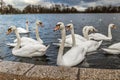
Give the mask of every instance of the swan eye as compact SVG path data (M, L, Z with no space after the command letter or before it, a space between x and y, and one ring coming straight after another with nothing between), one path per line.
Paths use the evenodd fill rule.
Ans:
M69 26L66 26L67 31L68 30L72 29L71 28L70 24Z

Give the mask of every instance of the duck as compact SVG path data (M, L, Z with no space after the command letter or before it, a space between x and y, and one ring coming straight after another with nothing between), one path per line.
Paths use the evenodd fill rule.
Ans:
M98 40L111 41L112 40L112 36L111 29L116 29L116 25L111 23L110 25L109 23L108 30L108 36L104 35L100 33L93 33L89 35L89 38L94 40Z
M41 56L45 55L47 48L48 50L49 45L46 47L45 45L36 43L32 44L34 43L31 44L30 42L29 44L27 43L23 46L21 46L21 39L20 35L17 30L16 26L10 26L7 31L7 35L8 35L12 32L14 32L16 34L17 40L17 45L12 49L12 53L14 56L25 57L30 57Z
M43 44L43 40L40 38L38 29L39 25L40 27L44 27L41 25L43 25L42 21L38 20L36 22L36 39L38 40L33 39L29 37L22 37L21 40L21 46L27 45L25 44L28 43L34 43L32 44L37 43ZM14 43L7 43L7 45L11 47L15 47L17 43L17 38L16 40L15 38Z
M101 49L109 54L120 54L120 42L110 45L108 48L103 48Z
M57 65L62 66L67 66L71 67L76 65L82 62L85 58L85 56L87 49L87 48L83 46L85 45L81 46L77 46L75 40L76 39L74 33L72 36L73 44L71 45L74 45L70 48L72 49L69 49L66 53L62 52L64 51L65 40L67 39L65 39L66 33L65 27L63 22L58 22L55 28L54 27L54 31L60 30L61 32L62 41L59 48L57 59Z
M19 27L17 28L18 32L18 33L23 34L29 33L28 23L29 24L28 20L26 20L26 21L26 29Z

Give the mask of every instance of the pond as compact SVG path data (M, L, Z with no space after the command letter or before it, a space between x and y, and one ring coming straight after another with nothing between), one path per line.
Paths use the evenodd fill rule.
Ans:
M75 27L75 33L82 35L82 28L87 25L91 25L98 29L100 33L107 35L108 24L113 23L117 26L117 28L116 30L112 30L113 40L108 42L104 41L101 46L98 50L94 52L96 54L88 55L86 56L86 60L89 65L90 68L104 68L119 69L120 67L120 55L109 55L105 52L101 50L101 48L106 47L107 47L112 44L118 42L120 42L120 26L119 28L120 22L120 14L21 14L17 15L0 15L0 59L10 61L24 62L31 63L39 65L56 65L56 61L59 47L52 45L52 43L57 42L59 41L57 39L61 37L60 33L59 31L55 32L53 30L57 22L61 21L65 23L66 24L70 23L71 19ZM14 25L18 26L16 27L21 27L25 28L25 23L27 19L30 23L29 24L29 28L31 32L29 36L32 38L36 39L35 36L35 22L36 20L40 20L43 22L44 26L44 28L39 28L39 32L42 40L43 40L45 45L50 45L49 49L47 51L45 56L39 57L27 58L21 57L17 57L13 55L12 54L12 48L9 47L5 44L13 41L16 37L14 33L13 33L10 35L6 35L6 32L9 26ZM76 66L79 67L87 67L81 64L83 64L83 63L80 64ZM67 32L68 35L71 32ZM66 47L66 51L68 50Z

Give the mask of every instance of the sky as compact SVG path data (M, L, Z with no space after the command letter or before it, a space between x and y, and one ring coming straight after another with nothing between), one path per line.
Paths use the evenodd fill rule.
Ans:
M25 7L29 4L36 5L34 4L39 4L44 6L49 7L53 4L57 4L55 3L60 4L62 4L60 3L66 4L70 6L72 6L76 8L81 11L84 11L87 7L91 7L92 6L93 7L99 5L111 5L120 6L120 0L3 0L6 4L10 4L14 6L15 7L20 8L18 9L23 9Z

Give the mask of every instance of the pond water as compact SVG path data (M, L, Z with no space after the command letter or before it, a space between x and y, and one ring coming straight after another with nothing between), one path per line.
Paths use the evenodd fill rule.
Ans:
M55 32L53 32L53 29L58 21L61 21L65 23L65 24L70 23L70 21L71 19L75 27L75 33L82 35L82 28L87 25L91 25L98 29L100 33L107 35L108 24L113 23L117 26L117 29L112 31L113 38L111 42L106 42L104 41L101 46L98 50L94 52L96 54L86 56L86 60L89 65L90 68L106 68L119 69L120 67L120 55L109 55L105 52L100 49L103 47L107 47L112 44L118 42L120 42L120 14L22 14L20 15L0 15L0 59L10 61L24 62L31 63L39 65L56 65L56 60L59 48L56 46L52 45L53 42L58 42L57 39L61 37L59 31ZM29 24L29 28L31 32L29 36L35 39L35 32L34 30L35 26L35 22L37 19L42 21L44 25L44 28L39 28L39 32L41 37L45 44L46 45L50 45L49 49L47 51L45 56L39 57L28 58L18 57L12 55L12 48L8 47L6 44L6 43L11 42L16 38L15 34L13 33L10 35L6 35L6 32L9 26L14 25L18 26L16 27L21 27L25 28L25 22L27 19L30 23ZM76 66L79 67L87 67L81 64L83 64L83 63L80 64ZM69 34L70 32L66 33ZM66 51L68 50L67 48Z

